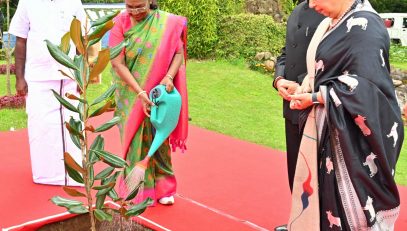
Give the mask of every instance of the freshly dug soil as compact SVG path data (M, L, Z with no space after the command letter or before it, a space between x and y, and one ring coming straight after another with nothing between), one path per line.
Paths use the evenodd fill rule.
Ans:
M90 231L90 220L88 214L82 214L63 221L61 221L45 225L37 230L39 231ZM102 222L97 221L96 227L97 231L153 231L152 229L145 227L138 223L130 220L128 221L122 218L118 215L114 215L113 221L111 222L106 221Z

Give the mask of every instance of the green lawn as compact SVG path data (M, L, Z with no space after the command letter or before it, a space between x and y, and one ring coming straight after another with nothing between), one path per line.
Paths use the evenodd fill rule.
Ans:
M27 117L25 111L22 109L1 109L0 112L0 131L7 131L11 129L19 129L24 128L26 127L26 123ZM2 96L6 95L7 90L6 85L6 80L5 75L0 75L0 96ZM11 86L12 94L15 94L15 77L11 75Z
M271 76L248 70L244 63L239 61L232 63L225 61L190 61L187 67L190 111L191 123L195 125L225 134L280 150L285 150L284 123L282 116L282 103L276 92L272 87L272 80ZM20 110L0 110L0 131L8 130L12 127L19 128L25 128L26 118L24 111ZM407 186L407 148L404 144L398 164L396 175L396 181L400 184ZM103 75L103 83L99 85L91 85L89 92L90 98L93 98L108 87L111 80L110 71L106 70ZM5 78L0 76L0 95L5 95Z
M17 129L26 128L26 123L27 117L23 109L0 109L0 131L7 131L11 128ZM103 80L102 84L92 85L88 88L88 96L90 100L94 99L102 93L107 90L111 82L111 78L110 71L106 70L103 74L102 79ZM4 96L7 92L5 75L0 75L0 96ZM12 94L15 94L15 79L14 74L11 78L11 86ZM98 105L94 106L97 107Z
M284 127L282 115L282 103L278 98L277 92L272 87L272 77L248 70L243 63L231 64L227 62L219 61L206 61L204 62L190 62L187 67L190 113L192 120L192 124L239 138L282 150L285 146L284 131Z

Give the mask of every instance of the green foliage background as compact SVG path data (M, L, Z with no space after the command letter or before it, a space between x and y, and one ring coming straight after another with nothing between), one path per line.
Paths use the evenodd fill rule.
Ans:
M390 51L390 61L393 62L398 62L407 64L407 47L404 47L399 44L392 44Z
M407 11L407 1L405 0L369 0L370 2L377 12L382 13L406 13Z
M218 30L220 18L225 15L229 15L243 12L244 0L190 0L186 1L174 0L159 0L158 3L161 9L175 14L184 16L188 18L188 55L191 57L200 59L213 57L214 53L214 49L218 41Z
M220 57L225 58L247 58L252 56L258 51L268 51L275 52L283 43L285 39L280 40L283 30L274 21L270 16L260 15L255 16L251 15L244 15L246 0L157 0L161 9L175 14L182 15L188 18L188 53L190 58L196 58L200 59ZM378 12L407 12L407 0L371 0L371 3ZM298 0L275 0L281 3L288 15ZM83 3L123 3L125 0L82 0ZM18 0L10 0L11 12L12 17L18 4ZM6 13L5 0L0 3L2 13ZM6 30L6 24L2 27ZM230 39L230 46L227 45ZM229 30L227 27L234 28Z
M278 55L280 49L284 46L285 38L285 24L275 23L273 17L266 15L238 14L236 15L224 16L219 23L219 30L218 34L219 40L216 50L216 57L225 58L250 58L255 56L257 52L269 51L274 55Z

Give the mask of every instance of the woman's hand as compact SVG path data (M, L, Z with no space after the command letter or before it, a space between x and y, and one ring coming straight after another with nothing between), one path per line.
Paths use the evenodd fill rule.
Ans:
M311 93L301 93L299 94L291 95L290 108L293 109L301 110L309 107L313 105Z
M155 106L155 105L149 98L146 92L145 91L138 95L138 96L140 99L142 103L144 113L145 113L147 117L150 117L151 106Z
M166 90L169 94L170 91L171 93L174 88L174 86L173 81L171 77L167 75L167 76L164 77L160 83L161 84L166 86Z
M291 82L288 86L287 90L288 94L292 95L293 94L295 93L298 87L300 87L300 86L299 84L295 82Z
M304 79L301 85L295 89L295 93L292 95L301 95L306 94L311 92L311 89L309 83L309 76L307 75ZM291 109L304 109L302 108L297 108L298 106L304 104L295 98L293 98L290 96L291 97L290 106ZM312 104L312 99L311 102Z
M284 99L288 101L291 100L290 96L295 93L296 90L299 85L298 83L284 79L280 79L277 83L276 85L279 95Z

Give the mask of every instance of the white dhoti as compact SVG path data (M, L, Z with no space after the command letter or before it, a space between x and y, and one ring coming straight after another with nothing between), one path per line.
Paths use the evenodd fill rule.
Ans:
M52 89L59 93L64 98L66 93L78 95L76 82L69 80L51 80L49 81L28 81L28 95L26 101L26 110L28 117L28 129L33 179L35 183L55 185L73 185L78 186L79 184L69 177L65 169L63 153L67 152L73 157L78 164L82 165L81 151L72 141L69 133L63 123L69 120L71 116L78 120L78 114L65 109L54 96L51 90ZM71 103L76 106L78 102L66 99Z

